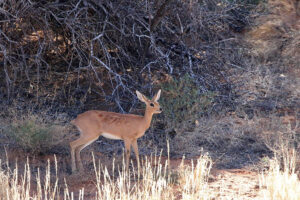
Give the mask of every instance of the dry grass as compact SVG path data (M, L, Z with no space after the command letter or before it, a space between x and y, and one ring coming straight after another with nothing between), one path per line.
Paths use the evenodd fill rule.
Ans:
M238 113L232 113L231 116L225 116L218 118L213 117L209 119L205 118L200 119L196 128L192 131L177 135L171 140L170 144L172 155L178 156L182 153L189 157L194 157L199 155L203 152L209 152L215 162L215 165L222 168L240 168L251 165L256 162L259 155L268 154L268 150L262 139L261 141L261 133L259 125L255 118L250 120L250 119L238 117Z
M299 67L300 52L299 43L300 39L299 30L300 26L299 1L295 0L272 0L261 4L265 6L265 12L260 14L255 20L255 24L250 31L245 34L245 38L253 48L249 48L251 60L249 60L248 67L244 72L239 74L234 81L239 86L236 91L241 96L237 99L243 104L266 113L275 111L281 109L289 108L292 110L299 108L299 76L300 72Z
M265 199L278 200L300 200L300 181L295 171L296 159L296 154L294 150L287 153L283 163L283 168L280 164L280 161L276 158L270 161L270 166L269 170L265 173L261 174L260 181L260 187L262 190Z
M58 179L56 175L56 180L52 181L50 174L50 162L48 162L48 166L47 168L46 175L43 177L40 176L40 171L38 171L35 178L36 182L35 187L31 184L33 179L31 173L29 162L27 162L24 167L24 171L23 174L19 174L18 166L13 170L10 169L4 170L0 167L0 193L1 199L6 200L27 200L50 199L48 200L55 199L60 199L59 196ZM56 169L57 172L57 165L55 165ZM0 159L0 164L2 164L1 161ZM6 165L8 166L8 162Z
M145 160L139 173L133 169L130 176L125 172L125 168L120 170L117 176L109 174L108 170L94 161L95 177L96 181L95 185L96 191L94 199L128 199L132 200L139 199L209 199L209 195L207 191L207 180L212 164L212 162L208 156L200 156L193 166L187 166L182 163L180 169L171 171L167 160L165 164L161 164L160 158L152 160ZM0 168L0 196L5 200L17 200L56 199L74 199L74 194L69 191L67 184L59 184L59 179L57 175L57 165L55 161L55 175L50 175L50 161L48 164L45 175L41 176L39 170L33 179L29 163L27 162L24 169L24 173L20 174L17 165L14 170ZM84 199L84 189L79 191L79 199ZM155 167L152 166L153 162Z
M25 164L24 172L20 173L17 165L15 169L7 169L0 168L0 200L15 200L62 199L66 200L81 199L122 199L126 200L163 199L180 199L199 200L213 199L217 197L227 199L233 195L235 199L241 199L246 198L245 194L232 191L228 188L226 176L222 177L217 183L223 183L217 187L212 188L208 181L208 177L212 163L211 159L207 156L202 156L197 159L196 164L186 165L182 162L180 167L171 171L168 159L165 164L161 164L160 158L155 157L153 160L145 160L140 171L139 176L135 169L130 172L130 176L124 172L126 169L120 169L118 173L111 173L111 170L99 164L99 166L94 159L95 184L93 189L94 193L89 195L85 194L85 190L92 188L84 188L71 192L66 182L57 175L58 166L49 162L45 173L38 170L36 174L32 173L29 161ZM253 195L260 198L281 200L285 199L296 200L300 199L300 182L295 171L296 156L295 151L288 151L282 165L277 159L271 160L269 170L259 176L259 187ZM240 183L239 177L234 173L236 179L230 179L232 184ZM0 165L4 167L9 165L4 163L0 161ZM251 179L258 179L255 175ZM260 195L256 195L259 189ZM242 178L246 174L241 174ZM112 169L116 166L113 164ZM227 194L223 194L225 190ZM236 188L244 186L241 185Z

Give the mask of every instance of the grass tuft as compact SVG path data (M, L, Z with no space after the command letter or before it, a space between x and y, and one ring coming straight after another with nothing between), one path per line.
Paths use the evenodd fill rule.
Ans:
M265 199L278 200L300 200L300 181L295 170L296 155L294 150L289 152L289 156L286 156L283 163L281 165L280 161L276 158L270 161L269 169L266 173L262 173L260 177L260 187Z

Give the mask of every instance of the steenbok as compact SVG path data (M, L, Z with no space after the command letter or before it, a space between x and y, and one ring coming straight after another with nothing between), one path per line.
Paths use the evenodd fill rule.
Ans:
M126 172L128 170L130 151L131 146L133 147L137 161L138 167L140 166L137 139L143 136L145 132L150 126L153 114L159 113L163 112L158 102L160 97L161 91L160 89L157 94L150 100L138 91L136 91L138 99L146 104L146 108L144 116L135 115L131 114L123 114L119 113L102 111L98 110L93 110L87 111L77 116L78 117L70 122L77 127L80 132L80 138L74 141L70 142L71 153L72 171L73 173L76 169L75 154L76 152L76 159L79 164L80 171L84 168L80 157L80 153L85 147L89 145L93 142L98 139L99 136L103 136L109 139L118 140L123 140L125 145L126 167Z

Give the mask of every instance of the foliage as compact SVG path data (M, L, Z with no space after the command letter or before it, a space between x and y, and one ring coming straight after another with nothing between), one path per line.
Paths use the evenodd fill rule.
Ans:
M127 112L137 103L132 101L134 90L150 90L156 80L160 81L164 75L169 74L175 77L188 73L193 74L192 79L202 85L204 90L224 91L223 99L228 99L231 90L224 90L229 83L224 84L222 77L234 66L240 66L244 64L238 49L242 48L239 41L234 32L242 32L248 23L249 10L244 6L248 3L232 1L222 5L223 0L187 1L159 1L149 0L112 1L108 0L100 1L87 0L83 1L29 1L23 0L17 1L5 0L0 3L1 30L0 35L1 44L0 49L0 97L9 102L18 99L20 104L25 100L42 107L51 107L54 113L58 110L67 110L73 116L85 109L84 106L90 105L97 106L96 102L108 105L115 105L109 109Z
M163 113L164 119L165 124L168 129L184 129L189 126L193 122L210 108L213 103L214 97L218 94L215 92L208 92L201 95L197 85L190 75L186 74L183 77L175 79L172 79L166 82L161 84L160 88L161 87L164 93L160 101L164 111Z
M53 146L56 139L55 136L55 127L40 121L34 117L30 117L30 118L18 120L15 121L4 130L4 132L16 145L20 147L26 151L33 153L43 153L49 151Z

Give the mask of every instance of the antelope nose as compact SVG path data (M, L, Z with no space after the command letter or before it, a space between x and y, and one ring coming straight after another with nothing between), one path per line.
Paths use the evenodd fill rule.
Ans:
M162 112L163 111L162 108L158 109Z

